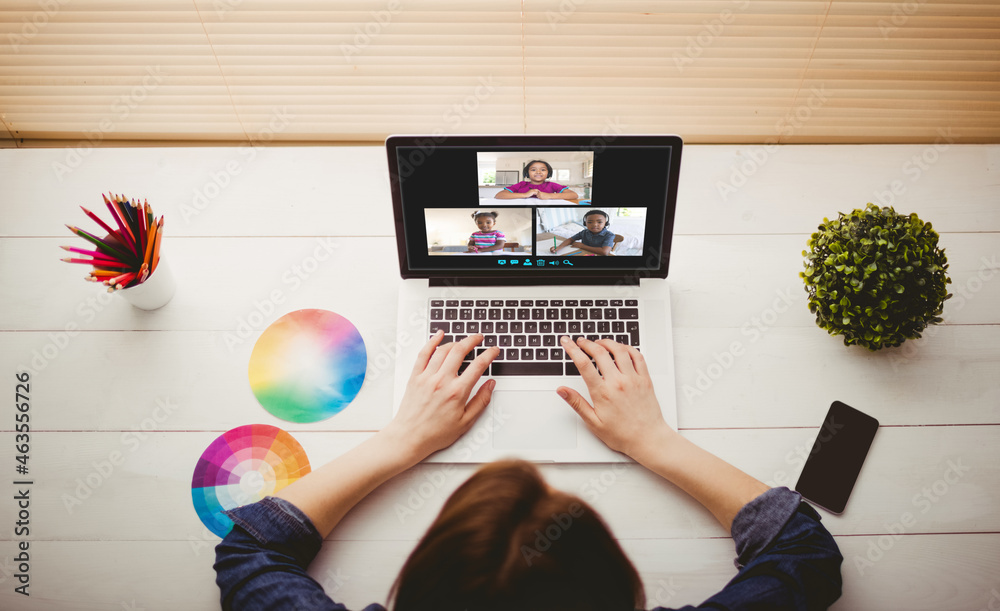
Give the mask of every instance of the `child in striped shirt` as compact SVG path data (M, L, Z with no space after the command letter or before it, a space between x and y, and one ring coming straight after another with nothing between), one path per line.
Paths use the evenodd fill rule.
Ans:
M468 244L468 253L481 253L502 250L505 243L505 234L501 231L495 229L496 220L498 213L494 211L476 211L471 215L479 229L471 235Z

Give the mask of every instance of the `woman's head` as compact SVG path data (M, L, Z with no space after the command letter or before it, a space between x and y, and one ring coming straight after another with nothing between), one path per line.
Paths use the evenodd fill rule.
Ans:
M549 179L553 173L552 166L547 162L543 160L532 160L527 163L523 170L523 177L533 182L542 182Z
M529 611L537 609L620 610L629 611L646 606L638 574L598 514L581 498L549 488L535 466L523 461L508 460L485 465L453 493L402 569L392 589L395 611L423 609L479 611L509 609Z
M493 229L496 223L498 213L494 211L476 211L471 215L478 228L482 231L489 231Z

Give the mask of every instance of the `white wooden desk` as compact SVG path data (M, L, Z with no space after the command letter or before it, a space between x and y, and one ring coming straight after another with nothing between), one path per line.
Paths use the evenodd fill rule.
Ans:
M216 148L0 150L0 362L10 400L20 368L31 368L30 600L16 595L14 409L8 399L0 411L0 609L217 609L213 567L215 538L200 524L189 499L192 470L203 449L221 432L243 424L268 423L292 432L317 467L358 443L390 420L398 274L385 156L381 147ZM834 609L996 609L1000 602L1000 256L1000 146L930 146L695 146L685 147L671 270L679 426L683 434L767 483L792 485L828 405L836 398L878 417L882 426L845 514L823 518L844 553L844 596ZM903 348L873 353L843 344L814 325L798 275L806 239L823 217L891 198L898 211L918 213L941 233L954 283L942 324ZM645 579L649 606L698 604L735 574L731 538L698 503L638 466L550 465L541 468L552 484L581 495L601 511ZM255 339L279 315L301 308L331 309L354 321L366 341L371 366L361 394L344 412L324 422L302 425L277 420L259 406L248 387L247 366ZM331 535L310 572L335 598L356 609L384 598L397 570L451 491L474 470L474 466L421 465L393 480L357 506ZM82 281L83 267L64 264L58 245L80 243L62 225L89 223L77 205L100 209L100 193L109 191L146 198L166 217L163 250L179 282L175 299L158 311L142 312Z

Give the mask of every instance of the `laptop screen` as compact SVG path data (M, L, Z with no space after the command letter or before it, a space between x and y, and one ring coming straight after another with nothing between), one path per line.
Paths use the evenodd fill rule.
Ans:
M566 281L629 276L666 277L682 146L678 136L437 136L391 136L386 140L402 277L477 277L488 279L560 278Z

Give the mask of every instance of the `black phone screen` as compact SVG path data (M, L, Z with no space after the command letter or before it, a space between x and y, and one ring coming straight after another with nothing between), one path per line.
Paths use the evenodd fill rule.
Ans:
M843 513L879 425L878 420L836 400L830 408L797 482L795 488L803 497L836 514Z

